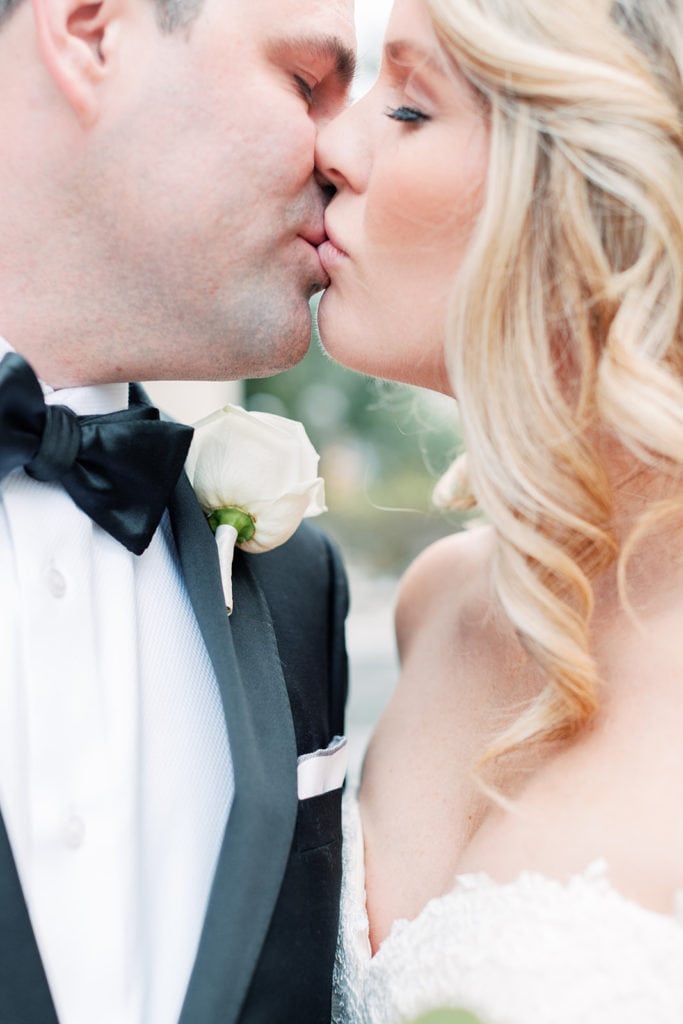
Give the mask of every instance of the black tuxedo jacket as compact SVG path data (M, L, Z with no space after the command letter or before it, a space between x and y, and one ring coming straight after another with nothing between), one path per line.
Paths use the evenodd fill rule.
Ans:
M329 1024L331 977L337 928L340 879L340 790L297 802L296 756L326 747L334 735L342 733L347 681L343 632L347 601L345 576L333 549L324 536L305 524L287 544L269 553L251 556L236 552L233 576L234 611L229 620L225 611L214 539L184 474L168 508L184 577L220 687L235 772L235 796L220 853L204 925L179 1024ZM0 818L0 1024L58 1024L23 896L5 828Z

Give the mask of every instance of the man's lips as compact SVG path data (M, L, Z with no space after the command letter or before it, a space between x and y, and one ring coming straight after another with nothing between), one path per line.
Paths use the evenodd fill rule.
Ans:
M320 245L324 243L327 237L322 226L320 229L303 231L299 233L299 238L307 244L318 265L319 272L313 285L313 293L326 288L329 284L329 277L320 257Z
M327 235L324 224L321 220L318 224L307 227L299 232L299 235L306 241L313 246L316 247L323 243L327 238Z

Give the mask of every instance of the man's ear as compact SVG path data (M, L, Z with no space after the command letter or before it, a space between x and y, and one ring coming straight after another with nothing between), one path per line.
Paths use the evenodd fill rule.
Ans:
M34 14L37 44L45 66L83 125L91 125L97 116L99 100L98 86L105 74L104 41L112 20L117 12L118 4L109 0L95 0L89 3L84 0L31 0Z

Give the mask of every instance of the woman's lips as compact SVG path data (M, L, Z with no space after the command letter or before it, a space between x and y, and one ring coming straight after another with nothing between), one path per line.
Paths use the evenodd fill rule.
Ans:
M328 272L348 259L348 253L342 247L326 216L325 221L325 230L327 235L327 239L317 247L317 254L319 259Z
M318 247L318 255L323 268L329 273L335 267L348 258L347 254L342 250L336 247L332 241L328 239Z
M347 252L343 249L334 235L330 232L328 224L326 225L327 239L321 243L318 248L318 252L319 258L324 269L328 271L349 258Z

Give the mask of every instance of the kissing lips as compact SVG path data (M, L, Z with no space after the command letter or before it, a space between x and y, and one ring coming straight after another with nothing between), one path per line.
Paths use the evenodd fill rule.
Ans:
M329 277L320 258L318 243L300 235L299 237L306 245L312 256L315 267L310 292L310 297L329 286Z
M332 269L348 258L348 256L344 251L339 249L328 239L318 247L318 256L323 267L328 274L331 273Z
M340 265L344 261L349 258L347 252L342 248L326 223L327 238L318 246L318 254L322 265L328 273L335 267Z

